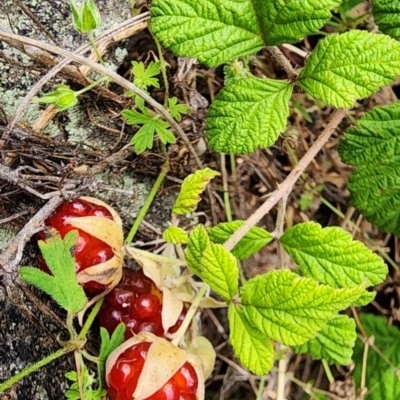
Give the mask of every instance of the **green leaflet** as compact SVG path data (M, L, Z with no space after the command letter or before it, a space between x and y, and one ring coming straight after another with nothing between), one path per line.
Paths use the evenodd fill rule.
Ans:
M251 229L230 252L240 260L244 260L257 252L273 240L273 235L267 231L258 227L252 227ZM226 242L232 234L236 231L243 225L244 221L235 221L221 223L213 227L207 228L207 232L211 241L213 242L222 244Z
M205 189L208 183L215 177L220 173L209 168L204 168L203 170L199 170L185 178L182 184L181 189L172 211L173 214L186 214L195 211L200 200L201 200L200 196Z
M382 86L392 83L400 71L400 43L385 35L356 30L352 30L343 34L334 34L326 37L320 41L306 62L305 66L299 76L298 85L310 95L328 104L339 108L352 107L357 99L361 99L369 96L375 92Z
M343 15L345 14L352 9L357 5L363 2L365 0L344 0L340 6L339 9L340 13Z
M278 45L284 43L294 43L299 41L306 36L317 32L331 17L330 11L341 4L341 0L271 0L267 1L263 0L253 0L254 7L255 11L258 15L259 24L265 38L266 45Z
M206 248L210 246L210 241L208 236L206 230L203 225L199 225L192 230L189 236L188 244L187 249L185 256L188 266L191 272L201 278L202 266L202 261L203 253Z
M249 78L237 78L229 83L217 96L208 111L206 131L210 147L217 152L241 154L248 154L255 151L258 147L265 148L273 145L281 132L285 129L289 112L289 102L293 89L293 85L286 81L279 81L271 79Z
M75 314L82 310L87 301L83 288L78 284L75 269L75 262L72 253L72 248L76 245L78 238L78 232L75 230L67 233L62 241L57 231L52 231L53 236L47 239L46 242L39 240L38 244L47 265L52 272L53 276L47 274L37 268L29 267L21 267L20 272L21 278L25 281L37 287L52 297L57 303L71 314Z
M247 319L241 307L230 304L228 312L230 332L229 340L234 350L236 356L245 367L257 375L264 375L268 373L273 366L274 356L274 350L272 342L259 331L252 326Z
M316 337L300 346L293 349L297 353L310 353L313 359L318 360L324 359L330 364L346 365L350 364L352 358L354 345L357 337L356 332L356 326L354 320L345 315L337 315L326 324L316 335Z
M361 242L352 239L352 236L341 228L337 227L322 228L319 224L312 222L307 222L296 225L284 233L280 240L284 248L292 258L299 266L302 275L316 280L323 284L338 288L354 287L361 284L367 279L367 286L376 285L382 282L386 277L388 270L381 257L375 254Z
M400 39L400 3L395 0L373 0L372 3L373 4L372 11L374 19L380 30L382 32L398 40Z
M345 138L341 140L338 149L343 161L358 168L350 176L348 187L350 191L352 204L362 212L369 221L383 230L400 236L400 192L398 188L400 184L400 101L387 106L376 107L364 115L357 123L357 127L346 129Z
M366 383L369 393L365 398L367 400L379 400L400 399L400 381L391 365L380 356L376 351L369 347L368 351L366 369ZM399 329L393 326L388 326L385 318L367 314L360 315L361 322L369 338L374 335L374 344L397 369L400 369L400 362L399 341L400 333ZM360 386L364 349L364 343L358 338L354 350L354 355L355 369L353 374L357 385Z
M201 278L206 283L228 303L229 303L236 294L238 290L239 269L235 257L220 244L209 243L211 244L204 250L201 265Z
M253 323L256 328L270 338L278 341L286 345L300 345L313 338L318 331L339 311L346 308L357 300L364 291L365 285L360 285L354 288L338 289L318 284L313 279L303 278L288 270L272 271L264 275L252 278L243 285L240 295L242 305L247 319Z
M255 53L265 45L274 45L298 41L307 35L315 33L331 18L330 10L340 4L340 0L252 0L204 0L200 1L182 0L154 0L151 9L151 23L150 27L153 33L164 45L175 53L181 56L198 58L201 62L211 66L216 66L239 57Z
M163 233L163 237L168 243L177 244L183 244L187 243L188 239L188 235L182 228L174 226L169 226Z

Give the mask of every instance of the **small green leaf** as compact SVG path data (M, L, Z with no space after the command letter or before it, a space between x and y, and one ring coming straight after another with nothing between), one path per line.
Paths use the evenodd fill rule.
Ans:
M99 360L105 362L109 355L118 347L124 342L124 336L126 328L125 324L122 322L117 326L112 334L111 339L108 331L104 328L100 326L101 345L99 357Z
M346 14L356 6L361 3L365 1L363 0L344 0L340 6L339 8L339 12L340 12L342 16Z
M400 399L400 380L396 373L395 368L400 369L400 359L399 344L400 330L394 326L389 326L386 318L369 314L361 314L360 319L368 337L374 337L374 345L379 349L380 353L379 355L373 348L369 347L367 355L365 380L368 391L367 400L379 400ZM354 350L354 355L353 359L355 363L354 378L358 387L360 386L364 359L364 343L358 338Z
M274 358L274 348L271 340L266 337L249 323L241 307L230 303L229 310L229 321L230 333L229 340L232 346L236 356L243 365L252 372L257 375L265 375L272 369Z
M134 76L134 85L141 89L146 90L150 86L158 88L160 87L158 79L154 77L159 75L161 71L161 62L155 62L151 61L146 69L143 62L132 61L133 68L132 69L132 73Z
M238 290L238 285L239 271L235 257L227 250L222 245L211 243L205 248L201 262L201 278L206 283L228 303L229 303L236 294Z
M210 108L207 117L206 133L209 140L210 147L217 152L241 154L249 154L259 148L264 148L272 146L278 138L280 133L284 131L289 113L289 102L293 89L293 85L286 81L281 81L270 79L263 79L255 78L245 78L232 80L217 96Z
M337 315L324 326L316 335L316 337L305 343L301 346L294 348L295 352L300 354L305 353L311 354L312 358L316 360L324 359L330 364L347 365L351 363L353 353L353 349L357 337L355 321L346 315Z
M273 235L267 231L258 227L252 227L250 231L246 234L232 250L231 253L240 260L243 260L251 256L272 241ZM215 227L207 228L207 232L211 241L215 243L223 244L228 240L230 236L242 226L244 221L239 221L226 222L216 225Z
M367 286L376 285L385 280L388 270L381 257L375 254L361 242L352 239L351 235L341 228L337 227L322 228L319 224L312 222L307 222L296 225L285 232L280 241L284 248L295 262L299 265L301 274L306 277L313 278L323 284L338 288L354 287L367 280Z
M192 273L193 273L201 278L202 266L202 259L204 251L210 246L210 241L208 236L206 230L203 225L199 225L192 230L189 236L188 245L187 250L185 256L188 266Z
M200 202L201 198L200 196L205 189L207 185L212 179L220 174L216 171L209 168L203 168L205 169L199 170L185 178L182 184L181 189L172 211L173 214L186 214L195 211L199 202Z
M75 314L84 308L87 301L83 288L78 284L75 269L75 261L72 255L72 248L76 245L78 238L78 232L74 231L68 232L62 241L57 231L54 235L45 241L39 240L38 244L46 263L54 276L51 276L36 268L28 267L21 267L20 272L21 278L25 281L39 288L51 296L57 303L71 314Z
M122 110L121 115L126 119L126 123L129 125L145 124L153 119L153 117L146 108L142 113L141 113L133 109L131 110Z
M174 226L169 226L163 233L163 237L168 243L177 244L186 244L188 240L188 234L182 228Z
M310 95L328 104L339 108L352 107L357 99L361 99L369 96L375 92L382 86L390 84L400 73L400 43L386 35L371 33L365 31L353 30L342 34L332 34L319 41L315 49L306 62L305 66L299 76L298 85Z
M323 285L319 285L313 279L303 278L288 270L278 270L251 279L243 285L240 296L247 320L252 322L254 326L268 337L287 345L300 345L313 338L316 334L337 312L346 308L357 300L364 293L365 286L361 285L353 288L337 289Z
M400 39L400 3L395 0L372 0L372 13L374 17L375 22L378 26L380 31L398 40Z
M345 139L340 141L338 151L344 162L358 167L350 176L348 187L351 194L351 201L354 207L358 208L369 221L385 231L400 236L400 193L399 189L400 181L400 102L396 102L388 106L376 107L357 121L357 127L347 129L345 133Z
M180 104L176 102L178 101L176 97L173 97L168 99L168 107L169 111L172 116L176 121L180 122L183 114L187 114L190 110L190 107L185 104Z

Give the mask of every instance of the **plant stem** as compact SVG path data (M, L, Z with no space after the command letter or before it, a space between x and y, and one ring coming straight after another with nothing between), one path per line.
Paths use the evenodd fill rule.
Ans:
M331 119L319 137L287 177L282 183L268 198L263 205L257 209L235 233L225 242L224 246L227 250L231 250L257 222L259 222L279 201L284 195L290 192L294 184L299 178L305 169L328 140L332 134L344 117L346 113L346 109L339 109L334 112Z
M264 376L263 375L260 379L259 387L258 390L256 400L262 400L263 396L263 395L265 384L266 377Z
M321 361L326 375L330 384L332 384L336 381L335 380L333 376L329 366L326 360L324 359L321 360Z
M184 335L192 320L197 311L199 305L201 301L209 287L207 284L203 283L194 300L189 308L184 320L183 320L182 324L177 331L174 336L174 338L171 343L176 346L178 345Z
M297 78L298 74L292 66L290 62L281 51L278 47L274 46L268 46L266 49L270 54L284 70L287 74L289 78L291 81L295 81Z
M126 239L126 244L130 244L132 241L140 225L146 214L156 195L158 190L170 169L168 158L163 165L161 171L150 192L146 199L146 200L139 213Z
M88 34L89 40L94 51L98 59L98 60L102 66L105 66L104 62L96 44L93 33L93 31L89 31Z
M104 296L96 302L88 317L77 338L78 340L82 340L85 339L88 332L94 320L97 315L104 300Z
M30 366L26 368L22 371L18 373L11 378L4 382L0 386L0 393L4 392L7 389L31 373L50 363L52 361L74 350L76 346L66 346L53 353L41 360Z
M222 153L220 155L221 167L221 171L223 183L223 190L224 204L227 221L230 222L232 221L232 215L230 203L229 188L228 183L228 179L226 167L226 154Z
M278 378L276 394L276 400L285 400L286 373L287 365L288 360L287 353L284 353L281 357L278 364ZM286 347L280 344L279 349L280 351L284 350Z
M164 107L166 108L168 107L169 89L169 84L167 75L166 70L166 66L167 64L163 56L162 49L160 43L156 37L150 32L156 45L158 54L161 64L161 71L164 83L165 90L164 101Z
M107 81L109 81L109 78L107 77L103 77L93 82L89 85L85 87L79 91L77 91L74 93L78 96L90 90L101 83Z

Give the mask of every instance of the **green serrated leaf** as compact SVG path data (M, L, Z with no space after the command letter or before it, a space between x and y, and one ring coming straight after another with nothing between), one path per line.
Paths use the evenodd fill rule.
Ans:
M172 211L173 214L186 214L195 211L200 200L201 200L200 196L205 189L208 183L215 177L220 175L220 173L209 168L203 168L205 169L199 170L185 178L182 184L181 189Z
M234 256L240 260L244 260L257 252L273 240L273 235L267 231L258 227L252 227L251 229L239 242L231 251ZM239 221L226 222L216 225L215 227L207 228L207 232L211 241L215 243L223 244L228 240L230 236L242 226L244 221Z
M289 102L293 89L293 85L286 81L279 81L271 79L251 78L244 78L231 81L216 97L209 110L207 117L206 133L209 140L210 147L217 152L241 154L249 154L259 148L264 148L272 146L278 138L280 133L284 131L289 113Z
M163 233L163 237L168 243L177 244L186 244L188 240L188 234L182 228L174 226L169 226Z
M365 1L363 0L344 0L340 6L339 9L339 13L340 11L341 15L345 15L346 14L356 6L361 3Z
M210 247L210 241L208 236L206 230L203 225L199 225L192 230L189 236L188 245L187 250L185 256L188 266L192 273L200 277L202 270L202 260L203 254L206 248Z
M158 79L154 77L159 75L161 71L161 62L155 62L151 61L146 69L143 62L132 61L133 69L132 67L132 72L134 76L134 83L138 88L142 89L146 89L151 86L158 88L160 87Z
M400 71L400 43L386 35L371 33L365 31L354 30L341 34L334 34L326 37L320 41L313 52L307 60L305 66L299 76L298 85L310 95L328 104L339 108L352 107L357 99L361 99L369 96L375 92L382 86L392 83Z
M168 99L168 107L169 111L172 116L176 121L180 122L183 114L187 114L190 110L190 107L185 104L180 104L176 102L178 101L176 97L173 97Z
M400 3L395 0L372 0L372 13L374 17L375 22L378 26L380 31L398 40L400 39Z
M201 262L201 278L206 283L228 303L229 303L238 291L238 285L239 271L235 257L227 250L222 245L211 243L205 248Z
M373 336L375 345L383 355L379 354L369 346L367 355L365 383L368 390L368 395L364 399L371 400L379 400L400 399L400 380L394 368L400 369L400 354L398 347L400 333L399 329L393 326L388 326L387 321L384 317L364 314L360 316L361 322L365 330L368 337ZM364 349L364 343L359 339L357 339L353 358L355 363L354 376L357 385L360 386L363 367Z
M329 364L348 365L351 361L353 353L353 349L357 337L355 321L346 315L337 315L326 324L316 335L316 337L300 346L294 348L295 352L300 354L305 353L309 353L313 359L318 360L325 359Z
M78 238L78 232L74 230L66 234L63 241L57 232L45 242L40 240L38 244L46 263L54 276L51 276L36 268L28 267L21 267L20 271L20 275L23 280L37 287L51 296L57 303L71 314L75 314L83 309L87 301L83 288L78 284L75 269L75 261L72 252L72 248L76 245Z
M258 16L258 20L267 45L277 45L285 43L294 43L299 41L306 36L318 33L319 29L331 18L331 10L341 4L341 0L271 0L267 1L263 0L253 0L254 9Z
M274 360L274 348L272 342L259 331L253 327L251 323L249 323L241 307L230 304L228 313L230 332L229 340L232 346L236 356L245 367L255 374L261 376L267 374L272 368Z
M176 139L174 135L168 128L170 127L169 123L162 121L158 119L154 119L155 124L154 125L154 129L158 136L159 136L160 140L163 144L168 144L168 143L172 144L176 143Z
M367 279L367 286L376 285L384 281L388 272L387 266L379 256L375 254L361 242L352 239L351 235L341 228L337 227L322 228L319 224L312 222L306 222L294 226L285 232L280 241L287 252L299 266L302 275L316 280L323 284L338 288L354 287L362 283Z
M153 0L151 10L151 30L156 37L175 53L181 56L198 58L201 62L213 67L234 59L255 53L262 48L264 44L273 45L298 41L305 36L317 32L331 17L330 10L340 4L340 0L252 0L204 0L195 2L188 0Z
M100 326L101 346L99 357L99 360L105 362L109 355L119 346L124 342L124 336L126 328L125 324L122 322L117 326L112 334L111 339L108 331L104 328Z
M247 319L253 323L255 327L268 337L287 345L300 345L313 338L320 329L339 311L354 303L364 292L365 285L360 285L354 288L338 289L323 285L319 285L314 279L303 278L288 270L272 271L271 272L251 279L244 284L241 291L241 303L244 309Z
M141 113L133 109L131 110L122 110L121 115L126 119L126 123L129 125L141 124L145 124L153 119L153 116L145 109L144 108L143 113Z
M345 133L345 139L340 141L338 150L344 162L358 167L350 176L348 187L351 194L351 203L360 210L369 221L383 230L400 236L400 192L398 188L400 184L400 101L387 106L376 107L364 115L357 123L357 127L347 129Z

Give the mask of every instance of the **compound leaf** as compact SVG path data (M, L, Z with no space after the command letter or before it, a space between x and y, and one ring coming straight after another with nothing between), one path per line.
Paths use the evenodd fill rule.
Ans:
M195 211L196 207L200 200L200 195L205 189L208 183L215 177L220 173L209 168L203 168L205 169L199 170L185 178L182 184L181 189L173 209L172 212L174 214L186 214Z
M206 131L210 147L217 152L241 154L248 154L255 151L258 147L265 148L273 145L281 132L285 129L289 112L289 102L293 89L293 85L286 81L249 77L232 80L217 96L208 111Z
M362 314L360 319L368 337L374 337L374 344L383 355L376 352L373 348L369 347L366 362L366 373L365 380L368 392L367 400L381 400L396 399L400 398L400 380L396 374L395 368L400 369L400 354L398 347L400 332L398 328L387 325L387 321L384 317L367 314ZM355 363L354 378L359 387L363 368L364 348L364 343L358 338L354 350L354 358Z
M231 251L234 256L240 260L243 260L251 256L272 241L273 235L267 231L258 227L252 227L251 229L239 242ZM207 228L207 232L211 241L215 243L224 244L229 238L229 237L243 225L244 221L223 222L211 228Z
M331 10L341 4L341 0L288 0L284 1L278 0L253 0L254 8L258 16L260 26L267 45L277 45L285 43L293 43L297 42L306 36L317 33L322 26L331 18Z
M198 58L201 62L211 66L216 66L246 55L253 54L262 48L264 44L273 45L298 41L307 35L315 33L331 18L330 10L340 4L341 0L252 0L204 0L200 1L180 0L154 0L151 9L151 30L156 37L175 53L181 56Z
M39 240L38 244L46 264L52 272L53 276L47 274L39 269L30 267L21 267L20 274L23 280L39 288L51 296L57 303L71 314L75 314L82 310L87 301L83 288L78 284L75 269L75 261L73 255L73 248L76 244L78 239L78 232L74 230L67 233L62 241L58 232L54 230L51 237L45 241Z
M271 340L265 337L265 335L252 326L247 319L245 314L241 306L237 306L230 304L228 313L230 332L229 340L232 346L236 356L243 365L255 374L261 376L266 374L272 369L274 358L274 348Z
M400 3L395 0L372 0L372 12L374 16L374 19L379 28L380 31L398 40L400 39Z
M272 271L271 272L251 279L244 284L240 294L241 302L247 318L254 326L268 337L287 345L300 345L313 338L320 329L339 311L354 303L364 293L365 285L360 285L354 288L336 289L329 286L319 285L314 279L303 278L288 270Z
M400 101L387 106L376 107L364 115L357 123L357 127L353 127L346 130L344 139L340 141L339 152L344 162L358 167L350 176L348 187L351 194L351 203L360 210L369 221L383 230L400 236L400 176Z
M353 30L342 34L334 34L326 37L320 41L306 62L305 66L299 76L298 85L310 95L328 104L339 108L352 107L357 99L361 99L369 96L375 92L382 86L392 83L396 76L400 74L400 43L386 35L378 34L357 30Z
M357 337L356 330L356 326L354 320L345 315L337 315L326 324L316 335L316 337L300 346L294 348L295 353L310 353L313 359L318 360L324 359L330 364L346 365L350 364L352 358L354 345Z
M307 222L296 225L285 232L280 240L284 248L295 262L299 265L301 274L306 277L313 278L323 284L338 288L354 287L362 283L367 279L367 286L376 285L385 280L388 270L382 258L375 254L361 242L354 240L349 233L338 227L332 227L322 228L319 224L312 222Z

